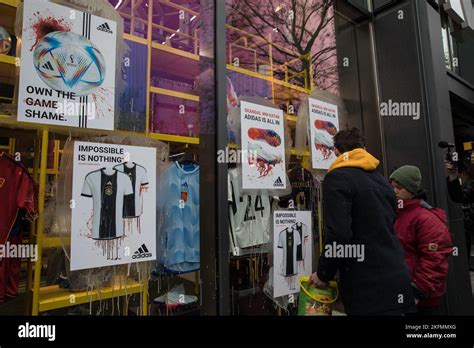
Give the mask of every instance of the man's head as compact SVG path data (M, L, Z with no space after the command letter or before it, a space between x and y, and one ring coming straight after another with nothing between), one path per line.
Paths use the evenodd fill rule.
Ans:
M341 154L346 152L351 151L357 148L361 148L365 149L365 137L359 129L354 127L349 129L339 131L334 137L334 146L336 150L335 152L338 157Z

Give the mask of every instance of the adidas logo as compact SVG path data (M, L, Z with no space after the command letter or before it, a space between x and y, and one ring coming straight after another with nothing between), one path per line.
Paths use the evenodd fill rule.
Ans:
M102 23L104 24L98 26L97 29L97 30L105 32L111 34L113 34L112 30L110 28L109 24L106 22Z
M49 61L43 65L42 68L53 71L54 69L50 61Z
M284 184L281 178L282 177L278 177L276 181L274 183L274 187L284 187Z
M132 259L134 259L147 258L152 257L152 253L150 253L145 244L141 244L143 245L136 251L132 257Z

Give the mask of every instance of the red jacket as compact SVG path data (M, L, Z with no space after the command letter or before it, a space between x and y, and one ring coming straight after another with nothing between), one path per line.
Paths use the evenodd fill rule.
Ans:
M430 207L426 202L420 199L403 201L403 208L400 201L397 213L397 217L394 228L403 247L406 264L408 266L414 287L422 293L426 298L420 298L418 306L423 307L440 305L442 297L446 291L446 283L448 272L448 268L449 258L452 252L452 241L450 232L447 226L447 220L445 212L442 209Z

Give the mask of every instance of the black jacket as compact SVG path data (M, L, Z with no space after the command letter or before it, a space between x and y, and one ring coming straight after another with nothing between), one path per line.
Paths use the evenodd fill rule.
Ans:
M387 180L378 171L368 171L354 167L336 168L328 174L323 183L323 214L325 241L325 247L319 260L317 273L319 278L324 281L333 280L338 269L340 276L340 291L347 314L354 315L374 314L395 311L410 312L414 307L414 298L410 283L410 275L404 260L402 247L394 231L393 225L396 217L396 197ZM364 262L359 262L354 258L336 258L326 253L328 246L332 247L334 242L339 246L364 245Z
M462 204L474 203L474 180L468 181L466 185L462 186L461 185L458 178L456 180L450 181L448 176L447 182L448 193L452 201L456 203L464 203Z
M448 176L447 183L448 193L452 201L456 203L462 203L462 207L464 218L464 225L466 233L466 239L468 255L468 259L470 260L471 241L471 235L474 230L474 180L470 179L463 185L459 182L459 178L455 179L457 180L450 181Z

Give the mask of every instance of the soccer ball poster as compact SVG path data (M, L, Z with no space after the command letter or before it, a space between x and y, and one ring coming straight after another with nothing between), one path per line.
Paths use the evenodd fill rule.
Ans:
M33 123L85 128L114 130L116 49L117 27L116 22L43 0L25 0L24 4L18 110L18 121Z
M318 100L309 98L309 115L310 143L312 162L312 168L317 169L328 169L332 163L336 158L333 137L338 131L339 127L338 110L338 106Z
M312 224L311 211L274 211L273 220L273 232L274 237L273 250L274 255L273 274L273 297L275 298L299 292L298 280L302 276L310 276L312 272Z
M243 189L286 189L284 121L283 111L278 109L247 102L241 102L241 125Z
M78 270L123 264L156 260L156 149L152 148L88 142L74 142L73 189L70 205L72 212L71 239L71 270Z

